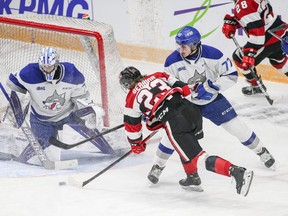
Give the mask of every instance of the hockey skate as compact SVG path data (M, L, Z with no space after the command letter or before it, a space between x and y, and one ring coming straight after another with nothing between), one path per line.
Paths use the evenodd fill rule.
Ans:
M251 79L253 80L246 80L249 84L250 82L250 86L247 86L242 88L242 92L243 94L248 96L255 95L259 95L263 93L263 92L260 87L257 83L256 79ZM264 91L266 91L266 88L262 81L262 78L259 76L258 78Z
M179 183L182 187L184 189L198 192L202 192L204 191L201 185L201 180L197 172L196 172L192 174L187 174L187 178L180 180Z
M268 150L266 149L268 148L263 147L261 152L256 154L260 156L260 159L264 164L267 168L270 168L274 170L275 168L275 160Z
M254 95L258 95L263 93L259 86L247 86L242 88L242 93L245 95L250 95L248 96ZM266 88L263 84L263 88L266 92Z
M250 188L254 173L253 171L246 171L246 169L242 167L234 166L236 165L231 165L229 171L230 169L230 175L235 179L236 183L236 189L238 194L242 194L243 196L247 196L248 193Z
M156 184L158 183L159 179L160 176L162 172L165 167L161 167L157 164L154 164L151 169L148 175L148 179L149 179L151 183Z

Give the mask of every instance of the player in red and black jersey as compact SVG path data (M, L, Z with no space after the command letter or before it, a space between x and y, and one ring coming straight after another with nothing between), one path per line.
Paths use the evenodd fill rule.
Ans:
M142 126L141 119L144 114L147 118L146 125L149 130L157 130L163 127L169 140L180 157L184 170L188 177L180 180L179 184L185 189L190 189L196 191L203 191L201 184L201 180L197 172L197 168L200 161L204 162L206 169L215 173L227 176L235 177L237 193L247 196L253 176L253 171L247 171L245 168L237 166L226 160L217 156L209 156L201 147L197 139L203 138L202 125L202 117L199 108L187 99L191 97L188 85L167 74L162 72L158 72L145 76L141 75L140 71L134 67L130 66L121 71L119 78L119 82L124 89L128 90L124 112L124 125L128 140L131 145L131 151L137 154L145 151L146 144L142 142Z
M242 27L248 36L248 40L243 49L244 56L240 55L237 49L233 54L233 59L241 72L246 78L250 86L242 88L242 92L246 95L261 94L262 92L255 79L251 73L250 68L256 66L266 58L268 58L272 66L281 72L288 76L288 64L286 55L281 48L281 42L275 37L270 34L268 30L278 27L284 23L279 16L274 15L272 7L268 0L232 0L235 2L234 13L234 17L227 14L225 16L222 31L226 37L230 39L235 33L236 29ZM274 32L279 36L283 36L285 29ZM262 83L261 77L258 75L261 82ZM265 85L264 88L266 90Z

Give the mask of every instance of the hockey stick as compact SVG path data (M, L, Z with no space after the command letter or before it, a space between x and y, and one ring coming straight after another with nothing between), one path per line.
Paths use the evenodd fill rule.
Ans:
M277 31L282 30L288 27L288 24L282 23L284 24L282 24L279 26L275 28L268 30L269 33L278 39L278 40L283 41L287 43L288 43L288 41L283 39L283 38L276 34L274 33Z
M109 133L114 131L120 128L124 127L124 123L113 128L107 130L103 132L89 138L78 142L73 144L67 144L62 142L56 138L55 137L51 137L49 138L49 142L53 145L63 149L70 149L75 147L84 143L92 140Z
M63 169L74 168L78 166L78 160L55 161L51 161L47 156L39 143L32 132L31 128L30 127L25 119L23 119L23 123L21 127L21 129L28 141L30 145L42 164L44 168L49 169L47 170L58 169ZM9 102L14 114L18 115L17 114L15 109L13 109L14 105L7 92L1 82L0 83L0 87L4 95ZM16 93L12 90L11 97L14 97ZM15 99L14 103L18 101L16 100Z
M85 181L81 182L76 181L74 178L70 177L68 180L68 184L74 186L82 188L83 187L88 184L95 179L104 173L118 163L124 159L132 153L132 150L129 150L129 151L115 161L98 173ZM146 138L145 137L142 141L142 143L144 143L146 142L158 132L158 130L151 132Z
M273 29L268 30L268 34L269 33L276 38L281 41L285 41L283 42L288 43L288 41L283 38L280 36L274 33L277 31L282 30L288 27L288 24L284 24L284 23L279 26Z
M288 41L286 40L280 36L274 33L273 31L269 30L267 31L273 36L279 40L284 42L287 43L288 43Z
M272 105L274 101L271 99L269 95L263 87L263 85L259 80L258 75L257 77L256 72L254 68L255 67L250 67L249 65L249 68L253 77L254 77L257 83L257 84L262 92L266 98L270 105ZM244 54L239 44L234 35L231 35L231 37L237 48L239 52L242 57L244 56Z

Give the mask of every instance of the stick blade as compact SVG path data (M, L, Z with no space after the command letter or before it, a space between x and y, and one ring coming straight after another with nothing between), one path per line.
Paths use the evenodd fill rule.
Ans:
M71 187L72 186L79 188L83 188L83 182L80 182L75 179L76 178L70 177L68 179L68 183Z
M274 102L275 101L268 96L266 94L265 96L267 100L270 105L273 105Z

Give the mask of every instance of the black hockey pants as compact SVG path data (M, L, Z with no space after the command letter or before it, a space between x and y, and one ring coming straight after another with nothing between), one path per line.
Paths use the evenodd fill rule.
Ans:
M162 123L166 123L164 127L167 134L171 143L181 158L183 162L188 162L201 152L202 148L197 140L203 138L202 123L202 117L200 111L198 107L187 100L182 98L179 94L174 94L170 100L164 102L163 106L156 112L156 116Z

